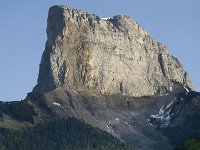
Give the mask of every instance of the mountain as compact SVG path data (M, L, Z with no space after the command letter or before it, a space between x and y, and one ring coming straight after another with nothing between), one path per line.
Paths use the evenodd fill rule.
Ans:
M47 23L47 40L40 64L39 71L38 81L32 92L28 93L25 100L18 102L14 102L0 103L0 126L5 128L16 129L27 128L34 132L37 125L43 123L48 125L50 121L59 118L75 118L109 133L129 145L134 149L141 150L172 150L175 148L182 148L185 141L200 138L200 93L193 91L193 87L188 75L181 64L178 59L169 54L165 46L153 39L145 30L141 28L137 22L128 16L118 15L111 18L104 18L79 10L63 6L54 6L49 9L49 13Z
M192 89L191 81L179 61L168 53L165 46L151 38L149 34L143 29L134 20L127 16L119 15L105 20L95 15L82 11L63 6L54 6L49 9L47 28L47 35L48 37L41 61L38 82L33 91L48 92L58 87L61 87L65 89L85 90L105 94L115 94L119 93L123 95L136 96L154 95L156 93L164 93L173 90L173 86L178 82L184 85L188 88Z

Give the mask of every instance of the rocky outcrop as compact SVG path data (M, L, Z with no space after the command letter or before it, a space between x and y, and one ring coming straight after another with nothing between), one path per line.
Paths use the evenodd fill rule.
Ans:
M192 92L192 84L187 74L178 60L169 54L165 46L155 40L131 18L127 16L120 15L109 18L101 18L95 15L82 11L62 6L52 6L49 11L47 31L47 42L42 57L37 85L34 87L33 92L29 93L24 101L8 103L2 103L0 106L0 126L4 126L8 127L8 121L13 120L18 127L31 126L40 122L44 122L52 119L73 117L82 120L115 136L138 150L171 150L181 145L185 140L199 138L200 128L200 93ZM25 121L30 123L26 125ZM14 128L12 123L11 128Z
M171 150L182 145L185 140L194 139L199 137L200 125L200 94L193 91L188 92L181 85L174 87L176 89L168 94L148 96L139 97L125 96L118 94L106 95L85 91L65 90L61 87L44 94L33 92L28 94L27 99L28 103L32 106L37 113L38 118L43 121L54 118L73 117L84 121L113 135L130 145L131 145L134 150Z
M106 19L102 19L98 16L82 11L63 6L54 6L49 9L47 32L48 37L41 61L38 82L33 91L48 92L58 87L62 87L67 89L86 90L106 94L114 94L119 93L123 95L135 96L152 95L156 93L164 93L173 90L174 83L180 83L188 88L192 88L191 82L187 74L184 70L178 59L169 54L165 46L153 39L145 30L140 27L138 23L128 16L120 15Z

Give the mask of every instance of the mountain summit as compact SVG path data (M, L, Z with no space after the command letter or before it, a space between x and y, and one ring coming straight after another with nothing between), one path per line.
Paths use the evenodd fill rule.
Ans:
M63 6L54 6L49 9L47 29L47 35L48 37L41 61L38 82L33 91L48 92L58 87L61 87L65 89L86 90L104 94L115 94L119 93L123 95L136 96L154 95L156 93L163 94L170 91L173 91L175 85L178 83L192 90L192 85L187 73L184 71L182 66L178 59L169 54L165 46L153 39L145 30L141 28L137 22L128 16L118 15L111 18L101 18L93 14Z
M176 147L182 149L185 141L193 139L199 139L200 135L200 93L192 91L192 85L187 73L184 70L178 59L169 54L165 46L155 40L130 17L122 15L118 15L111 18L101 18L93 14L63 6L54 6L49 9L47 29L47 41L42 57L40 65L38 81L32 92L27 94L26 100L15 102L0 103L0 127L15 129L30 127L19 134L8 130L1 129L0 133L0 137L6 141L0 142L0 147L4 146L13 148L13 143L9 144L10 137L14 137L14 144L21 146L27 145L27 149L34 148L27 144L27 139L21 144L15 140L25 137L38 137L28 139L32 141L43 139L37 144L31 143L32 145L37 146L42 150L47 145L52 149L92 149L115 149L130 149L125 145L121 144L118 140L114 139L104 132L92 128L95 127L110 133L136 150L174 150ZM92 127L83 128L84 122L91 125ZM74 120L69 121L71 117L79 120L78 122ZM85 147L81 145L87 141ZM53 148L56 145L61 148ZM70 124L66 129L66 124ZM46 133L44 138L42 133ZM81 131L80 134L76 131ZM99 143L101 141L103 145Z

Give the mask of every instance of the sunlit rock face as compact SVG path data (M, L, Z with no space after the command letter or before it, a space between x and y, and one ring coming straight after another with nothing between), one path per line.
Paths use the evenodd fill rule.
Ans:
M65 89L86 90L104 94L114 94L119 93L123 95L136 96L153 95L156 93L163 93L173 91L174 84L179 83L188 88L192 88L191 82L187 74L184 70L178 59L169 54L165 46L155 40L143 29L139 25L135 20L127 16L119 15L106 19L102 19L98 16L82 11L63 6L52 6L49 10L47 25L47 37L48 37L41 61L38 82L33 91L48 92L58 87L62 87Z

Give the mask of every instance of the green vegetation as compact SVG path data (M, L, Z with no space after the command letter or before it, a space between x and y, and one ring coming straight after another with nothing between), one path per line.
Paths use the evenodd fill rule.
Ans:
M175 150L200 150L200 140L198 139L193 140L195 139L191 140L189 140L185 141L181 148L175 148Z
M21 122L26 121L33 123L34 123L34 121L33 116L36 115L34 111L32 106L30 104L29 105L27 101L23 100L23 101L4 102L0 101L0 118L4 119L2 118L5 116L2 114L6 114L14 119L15 119Z
M5 102L1 102L0 100L0 127L12 129L21 129L21 128L33 126L35 121L37 118L35 111L34 111L32 106L26 101L24 100L25 101L21 101Z
M184 147L185 150L200 150L200 140L189 140L185 142Z
M172 145L176 146L175 150L200 150L200 140L196 140L200 138L200 118L199 103L199 99L200 93L192 91L188 93L184 93L178 96L177 99L184 99L184 101L178 101L177 104L179 103L179 111L181 107L184 111L184 107L190 107L190 111L189 112L185 112L184 116L185 118L184 122L180 125L171 126L162 130L162 131L170 140ZM184 102L184 105L180 105L183 104Z
M33 126L33 124L29 122L25 121L22 122L14 119L12 118L6 114L2 114L2 116L4 117L0 118L0 127L6 128L13 129L17 130L25 127L29 127Z
M95 150L129 150L130 148L126 145L115 138L111 135L97 128L93 128L93 127L83 122L72 118L66 119L60 119L52 120L48 122L36 125L35 127L30 128L26 128L22 130L14 130L16 131L10 129L0 128L0 144L1 150L45 150L43 149L52 150Z

